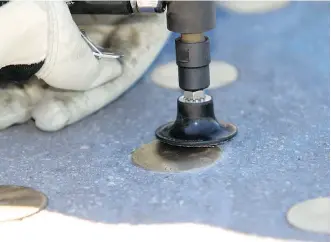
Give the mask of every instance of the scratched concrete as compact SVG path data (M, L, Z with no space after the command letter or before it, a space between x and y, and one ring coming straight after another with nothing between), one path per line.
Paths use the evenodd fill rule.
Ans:
M318 241L329 241L329 236L305 232L293 228L286 222L285 213L294 203L319 196L329 196L329 2L293 2L288 7L268 14L242 15L218 10L218 28L209 33L212 43L212 57L216 60L224 60L236 66L240 72L239 80L226 87L210 91L214 98L218 117L239 125L239 135L223 147L223 157L211 168L193 173L171 174L158 174L140 169L131 164L129 155L132 150L154 138L154 129L175 117L177 92L158 87L151 82L149 74L157 66L174 60L174 45L171 40L158 59L140 82L117 101L85 120L57 133L42 133L30 124L13 127L0 134L0 183L32 186L46 193L50 200L48 209L80 218L107 223L128 223L139 224L189 222L213 225L238 231L279 238Z

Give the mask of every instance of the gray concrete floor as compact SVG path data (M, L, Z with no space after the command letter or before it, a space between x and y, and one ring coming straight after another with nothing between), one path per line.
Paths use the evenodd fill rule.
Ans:
M212 56L214 60L224 60L236 66L240 72L239 79L230 85L209 92L214 97L217 116L221 119L235 123L239 129L239 134L230 142L223 146L222 156L212 168L191 173L161 174L143 170L133 165L130 160L130 152L141 145L154 139L154 130L160 125L175 118L176 102L179 92L158 87L150 81L150 72L157 66L174 60L174 45L171 41L142 80L118 100L92 116L57 133L44 133L37 130L32 123L13 127L0 133L0 183L31 186L44 192L50 199L48 210L84 219L112 224L121 223L145 224L187 222L213 225L238 231L279 238L319 241L329 241L329 236L310 233L293 228L286 222L285 213L295 203L320 196L329 196L329 2L294 2L287 7L272 13L257 15L242 15L218 10L218 28L208 33L212 41Z

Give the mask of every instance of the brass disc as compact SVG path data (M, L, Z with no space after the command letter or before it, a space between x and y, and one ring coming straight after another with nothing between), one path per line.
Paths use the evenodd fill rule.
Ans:
M19 186L7 185L2 185L0 188L0 222L16 220L22 219L37 213L42 210L47 206L47 202L48 200L46 196L42 193L31 188Z
M325 233L330 234L330 198L325 197L318 198L309 200L299 203L295 205L288 211L287 215L287 219L290 224L295 227L306 231L320 233Z
M175 147L167 145L162 143L155 139L153 142L143 145L132 153L132 159L133 163L145 169L153 171L162 172L178 172L201 168L208 166L212 164L219 159L221 152L220 148L216 147L210 148L193 148Z

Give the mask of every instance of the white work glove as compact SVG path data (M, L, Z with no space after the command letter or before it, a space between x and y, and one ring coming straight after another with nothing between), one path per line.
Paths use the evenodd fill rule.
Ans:
M55 131L80 120L85 117L97 111L117 98L133 85L144 73L157 56L167 40L170 32L166 29L165 14L160 14L149 16L103 16L103 24L98 23L98 17L87 15L77 16L74 21L65 2L61 1L14 1L0 7L0 39L0 68L11 65L39 63L44 60L43 66L36 74L35 80L31 80L22 88L10 87L0 90L0 130L15 124L25 122L32 117L37 127L46 131ZM118 51L124 54L121 64L117 59L96 59L91 49L81 36L78 26L83 23L87 24L83 28L94 43L110 45L112 51ZM45 81L47 88L41 80Z

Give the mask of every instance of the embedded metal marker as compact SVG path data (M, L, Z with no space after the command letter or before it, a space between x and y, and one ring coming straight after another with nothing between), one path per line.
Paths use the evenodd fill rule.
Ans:
M19 220L29 217L39 212L44 209L47 205L48 201L47 197L42 193L38 191L28 187L19 186L11 185L2 185L0 188L0 222Z
M187 148L170 146L161 142L154 140L153 142L143 145L136 150L132 154L132 162L136 165L147 170L158 172L174 172L174 173L187 171L205 168L212 165L220 158L221 154L221 150L219 147L207 148Z

